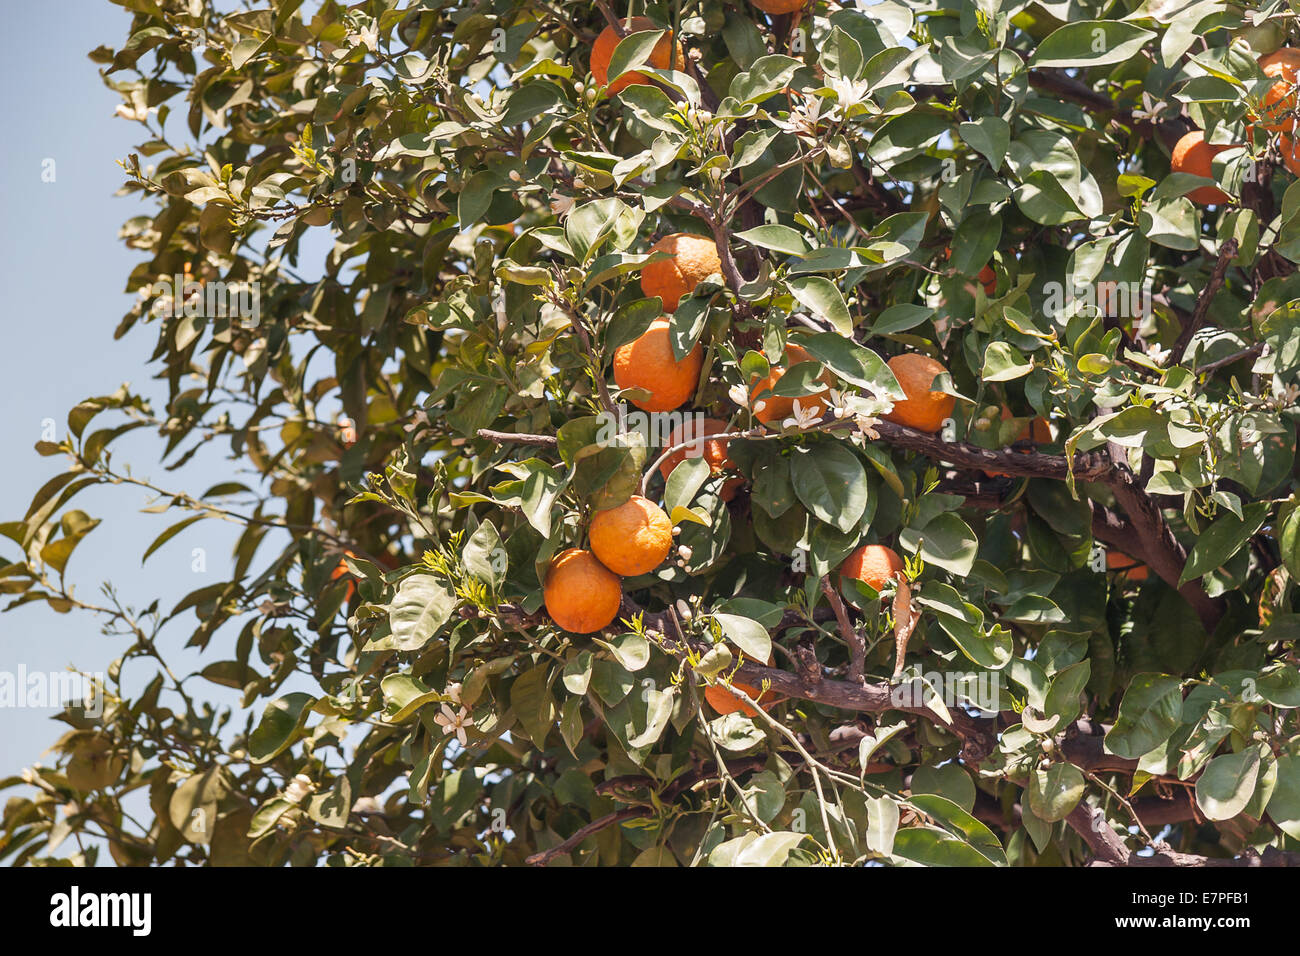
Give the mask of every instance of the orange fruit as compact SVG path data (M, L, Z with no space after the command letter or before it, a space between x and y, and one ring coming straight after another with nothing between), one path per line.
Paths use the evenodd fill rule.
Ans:
M623 38L619 36L612 26L606 26L594 42L590 59L591 72L598 86L607 86L607 95L612 96L632 85L650 85L650 78L638 71L627 71L609 83L608 70L613 53ZM680 71L685 70L685 60L681 46L675 39L670 29L657 42L648 60L648 66L661 70L672 69ZM623 22L627 34L662 29L661 25L645 17L634 17Z
M622 592L620 578L599 562L590 551L574 548L565 550L553 558L548 569L544 589L544 600L547 611L554 622L566 631L582 634L598 631L609 625L616 617L621 604Z
M1106 564L1109 570L1124 572L1121 576L1131 581L1139 581L1146 580L1149 576L1149 568L1127 555L1113 550L1107 550Z
M726 715L738 710L751 719L757 716L757 712L753 706L743 700L722 684L715 684L705 688L705 699L719 715ZM758 703L763 710L767 711L778 702L771 688L761 695L757 687L741 681L733 680L731 686L743 692ZM775 665L775 653L766 661L766 666L771 667Z
M1300 151L1298 147L1300 140L1294 139L1284 134L1279 137L1279 148L1283 163L1287 169L1295 175L1300 176Z
M666 448L688 441L693 444L669 454L658 467L665 482L676 467L687 457L695 458L702 457L708 462L711 475L717 475L735 465L728 455L728 441L706 437L727 431L727 422L709 417L703 420L697 432L697 419L690 418L673 429L665 443ZM735 477L724 482L719 493L723 502L732 500L737 490L743 483L743 478Z
M955 398L945 393L931 390L933 379L948 371L940 362L919 353L906 353L890 359L887 363L907 397L895 403L892 411L883 416L886 420L931 433L937 432L955 408Z
M752 0L754 6L765 13L776 15L792 13L805 8L808 4L808 0Z
M1260 57L1258 63L1265 75L1275 80L1263 99L1262 126L1271 132L1290 132L1295 124L1295 118L1291 115L1297 106L1297 77L1300 72L1300 49L1285 47Z
M711 707L721 716L740 710L748 717L753 718L757 716L755 708L734 694L723 684L716 684L705 688L704 695ZM770 710L774 703L770 689L766 694L760 694L757 688L740 681L733 681L731 685L740 690L759 703L763 710Z
M650 252L664 252L670 254L673 258L650 263L641 270L641 286L646 297L660 296L666 312L674 312L681 298L694 290L696 286L710 275L722 271L716 244L712 239L694 234L677 233L663 237L651 247Z
M792 416L795 397L775 396L770 393L790 367L805 362L815 361L806 350L797 345L787 344L785 354L787 365L771 367L767 376L755 379L750 388L750 400L756 418L763 423L780 422ZM824 389L810 395L796 397L802 409L813 408L819 416L825 413L828 407L828 391ZM834 378L828 371L824 371L817 380L827 385L833 384Z
M1175 146L1171 159L1171 168L1173 172L1187 173L1213 179L1212 158L1218 153L1230 148L1230 146L1209 144L1204 141L1204 132L1200 130L1193 130L1182 137ZM1215 205L1230 201L1230 197L1227 193L1215 186L1203 186L1195 189L1186 194L1188 199L1197 204L1204 205Z
M728 442L707 437L726 432L728 427L726 421L707 417L697 426L697 420L691 417L672 430L665 443L667 448L691 440L691 445L673 452L664 459L659 469L665 481L676 466L688 456L694 458L703 457L709 464L711 474L717 474L734 464L727 454Z
M703 350L699 342L684 359L678 362L673 352L667 318L660 318L651 323L650 327L638 338L619 347L614 355L614 377L619 389L642 388L650 393L650 399L644 400L631 399L634 405L647 412L665 412L675 409L694 395L703 363Z
M1019 442L1028 440L1036 444L1047 444L1053 441L1050 426L1046 419L1038 416L1024 426L1019 433L1014 441ZM985 470L984 474L989 477L1008 476L1006 472ZM1001 416L1003 420L1014 417L1007 406L1003 406ZM1029 453L1022 450L1016 449L1022 453Z
M621 505L596 512L592 519L589 532L592 551L604 566L618 575L633 576L647 573L660 565L667 557L672 545L672 522L664 511L652 502L640 495L634 495Z
M895 575L904 570L903 561L897 553L887 546L873 544L861 546L847 557L840 568L841 579L848 577L862 581L877 591L883 590L887 583L893 580Z

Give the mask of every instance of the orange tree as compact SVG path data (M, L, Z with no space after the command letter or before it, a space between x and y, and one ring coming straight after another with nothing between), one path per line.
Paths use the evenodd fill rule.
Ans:
M614 3L264 0L234 14L182 0L120 0L133 16L128 41L90 54L145 132L123 170L141 211L123 227L141 297L116 334L157 334L155 369L168 397L157 407L125 388L74 407L65 436L37 451L69 462L9 524L3 588L15 601L101 616L122 642L99 715L68 709L53 764L9 777L0 854L19 863L67 855L73 833L122 862L402 864L1176 864L1288 862L1300 837L1296 574L1300 569L1295 451L1300 190L1292 173L1295 74L1283 49L1300 31L1286 4L1119 0L758 4L721 0ZM146 600L90 602L72 591L68 559L97 521L74 506L85 487L143 485L178 519L154 547L207 520L244 526L228 572L167 609ZM155 431L168 468L211 440L227 446L248 480L184 491L113 459L114 442L136 428ZM185 645L203 656L189 675L165 664ZM663 443L673 434L708 436L707 451Z

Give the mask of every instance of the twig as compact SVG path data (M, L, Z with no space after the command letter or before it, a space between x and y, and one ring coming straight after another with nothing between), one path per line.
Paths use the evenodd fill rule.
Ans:
M615 811L597 819L582 827L571 836L555 846L548 849L531 855L525 858L526 865L543 866L555 857L569 853L590 836L612 825L631 819L652 816L654 811L647 808L633 807Z
M1232 354L1204 365L1198 365L1195 370L1198 375L1208 373L1223 367L1231 365L1248 358L1260 355L1266 347L1266 343L1258 342L1248 348Z
M1223 285L1229 265L1238 252L1238 241L1231 237L1222 244L1218 259L1208 281L1199 294L1190 322L1183 329L1173 347L1165 367L1171 367L1180 363L1189 344L1196 333L1204 324L1213 300Z
M479 429L477 433L480 437L501 445L510 444L529 445L547 447L556 447L559 443L555 436L535 434L504 432L487 429Z
M850 621L843 601L827 574L821 578L821 589L828 599L834 612L840 633L850 649L850 658L849 677L851 681L861 681L865 667L866 646L863 637L855 630Z

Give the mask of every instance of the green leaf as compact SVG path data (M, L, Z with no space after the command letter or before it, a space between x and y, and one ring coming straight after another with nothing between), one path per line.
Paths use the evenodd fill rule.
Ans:
M549 663L532 668L515 679L510 689L510 708L518 718L533 745L540 750L544 747L546 738L556 719L556 709L547 683L551 668Z
M1080 696L1084 691L1091 676L1091 663L1086 659L1063 669L1053 677L1045 699L1045 712L1048 716L1060 715L1060 726L1070 725L1079 716L1081 708Z
M618 663L628 671L634 673L644 668L650 660L650 644L644 636L633 633L624 633L607 642L594 637L594 642L610 651ZM566 688L569 683L566 677Z
M792 228L778 224L768 224L734 234L736 238L758 247L794 255L803 255L812 248L803 235Z
M1117 20L1072 22L1057 29L1039 44L1030 59L1029 66L1033 69L1086 66L1090 67L1122 62L1137 54L1147 42L1157 36L1154 32Z
M772 656L771 641L767 629L759 622L743 616L716 612L712 615L718 622L727 638L741 650L748 658L757 663L766 664Z
M691 504L700 488L710 475L710 466L707 460L702 457L692 457L688 455L674 467L665 484L664 499L664 507L670 514Z
M1300 839L1300 755L1284 754L1278 758L1276 787L1267 805L1268 816L1285 833L1293 839Z
M1246 544L1262 525L1268 513L1269 506L1268 502L1258 502L1244 507L1242 519L1230 513L1223 514L1201 533L1187 561L1179 580L1180 586L1222 566Z
M1260 770L1260 751L1253 746L1239 752L1220 755L1210 761L1196 781L1196 794L1197 804L1208 819L1217 821L1228 820L1240 814L1249 802L1254 793Z
M1292 506L1287 512L1280 525L1279 543L1282 560L1286 567L1293 577L1300 577L1300 507Z
M901 304L892 306L880 313L870 331L874 335L887 335L909 330L935 317L935 309L913 304Z
M1064 819L1078 804L1085 791L1085 780L1081 771L1071 763L1053 763L1047 770L1038 769L1030 776L1029 795L1029 805L1035 815L1046 822L1054 822Z
M826 332L810 336L800 337L796 342L812 356L844 380L878 396L899 399L906 397L889 367L876 353L837 333Z
M954 836L945 830L931 827L909 827L898 832L894 840L893 855L926 866L958 867L993 866L993 862L968 843Z
M498 588L504 583L508 566L507 553L496 528L490 520L479 525L464 546L461 556L466 570L493 589Z
M633 31L620 40L611 56L607 70L608 78L611 82L624 73L646 65L655 47L665 35L665 31L661 29Z
M957 129L961 139L984 156L995 171L1000 167L1007 153L1010 141L1010 124L999 116L988 115L971 122L962 122Z
M389 608L389 621L396 649L407 651L418 650L424 646L450 618L458 603L455 593L447 584L431 574L418 573L403 579Z
M958 803L938 794L923 793L914 795L908 800L911 805L932 818L956 837L964 841L995 866L1006 866L1007 860L1004 849L993 832Z
M384 676L379 685L385 700L384 719L391 723L403 723L426 704L438 700L441 696L438 692L431 690L417 678L405 673L395 673Z
M825 443L798 449L790 457L790 474L796 496L815 517L846 533L856 527L868 505L869 487L865 470L857 456L841 443Z
M779 867L784 865L790 854L805 838L807 834L785 831L776 831L762 834L748 833L741 837L726 841L716 847L709 855L709 865L715 867Z
M831 281L820 276L805 276L789 280L788 285L794 298L811 311L813 315L829 322L837 331L846 336L852 334L852 321L842 293Z
M1105 738L1105 746L1112 753L1135 761L1163 744L1180 724L1182 708L1181 682L1178 678L1162 674L1144 673L1135 676L1124 695L1115 724Z
M886 795L867 799L868 826L866 834L867 845L873 852L886 857L892 855L894 842L898 829L900 814L897 802Z
M1026 358L1022 352L1006 341L995 341L989 345L985 352L983 369L981 375L983 380L989 382L1009 381L1024 377L1034 370L1034 361L1030 358Z
M301 692L294 692L269 702L266 706L259 724L249 736L248 749L250 761L255 764L264 764L275 758L290 746L296 734L305 723L316 698L309 694Z
M969 575L978 552L979 542L969 525L955 514L945 513L939 515L920 528L907 527L899 535L899 543L908 551L920 554L925 561L959 576Z

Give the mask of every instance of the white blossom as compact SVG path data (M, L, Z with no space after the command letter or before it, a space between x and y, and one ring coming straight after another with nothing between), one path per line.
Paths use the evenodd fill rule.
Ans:
M314 788L312 781L307 775L300 773L295 775L286 787L283 794L285 800L295 805L299 804L311 794Z
M434 718L436 723L443 727L444 735L455 735L462 746L467 743L466 729L474 726L468 710L463 707L454 712L448 704L444 703L441 707L441 711Z
M798 398L793 401L793 416L782 422L783 427L788 428L794 427L801 428L807 428L817 423L821 417L820 406L815 402L805 409Z

